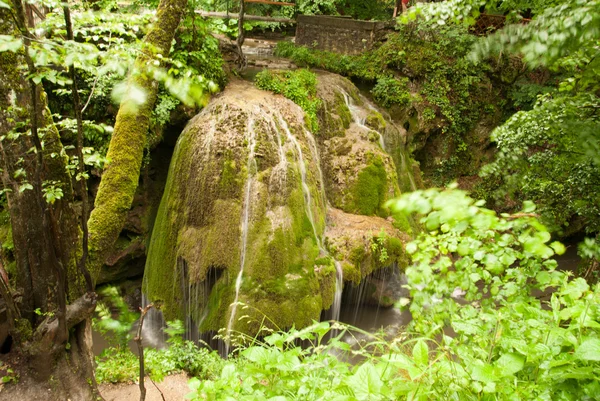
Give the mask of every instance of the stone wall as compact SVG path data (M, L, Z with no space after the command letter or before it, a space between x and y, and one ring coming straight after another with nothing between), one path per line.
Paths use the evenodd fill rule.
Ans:
M383 22L363 21L337 17L299 15L297 21L296 40L296 44L307 46L313 48L347 54L356 54L369 49L378 41L382 39L388 29L392 27L393 22Z

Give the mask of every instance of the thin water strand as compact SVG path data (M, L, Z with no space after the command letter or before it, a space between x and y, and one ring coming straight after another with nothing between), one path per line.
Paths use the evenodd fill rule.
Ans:
M256 140L254 130L254 119L249 119L247 127L249 152L247 164L248 176L244 196L244 203L241 224L241 243L240 266L235 285L235 295L234 300L231 306L232 308L226 332L227 336L225 347L225 354L228 354L230 342L230 336L235 320L240 290L243 278L243 274L246 256L247 246L249 218L250 212L250 200L252 187L257 168L255 157L255 152Z
M369 132L375 132L378 136L379 140L379 144L382 150L386 151L384 139L382 134L378 131L366 126L366 121L367 115L366 111L355 103L353 98L342 88L338 86L338 89L342 95L344 99L345 103L349 110L353 119L354 123L361 128ZM366 98L363 98L363 100L368 106L368 107L374 111L378 111L371 105L370 105Z

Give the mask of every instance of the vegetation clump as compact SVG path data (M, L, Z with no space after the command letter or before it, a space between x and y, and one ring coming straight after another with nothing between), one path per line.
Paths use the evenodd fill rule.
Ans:
M305 69L300 69L293 71L287 71L275 72L268 70L264 70L258 74L255 79L256 86L261 89L268 90L283 95L297 104L304 110L306 114L307 124L313 132L317 132L319 129L317 113L322 103L316 95L316 89L317 79L315 74Z

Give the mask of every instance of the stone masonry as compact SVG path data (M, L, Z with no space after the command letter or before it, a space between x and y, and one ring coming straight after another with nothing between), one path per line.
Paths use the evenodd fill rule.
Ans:
M349 54L356 54L369 49L378 41L382 39L388 29L392 26L393 22L381 22L354 20L346 18L323 16L317 16L299 15L297 21L296 40L296 44L302 45L321 50L333 51L338 53Z

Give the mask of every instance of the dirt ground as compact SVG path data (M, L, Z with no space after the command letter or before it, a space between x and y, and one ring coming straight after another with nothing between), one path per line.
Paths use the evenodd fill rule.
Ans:
M190 390L187 384L189 377L185 374L179 374L165 377L162 382L157 382L156 385L163 394L166 401L183 401ZM122 383L118 384L103 384L99 386L100 393L104 397L105 401L122 401L139 400L140 394L139 386L136 382L131 384ZM145 381L147 393L146 394L146 401L162 401L161 394L153 384L147 378Z

